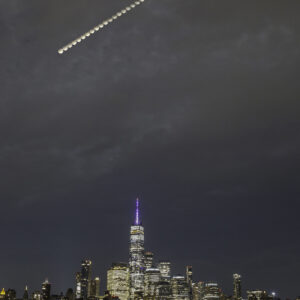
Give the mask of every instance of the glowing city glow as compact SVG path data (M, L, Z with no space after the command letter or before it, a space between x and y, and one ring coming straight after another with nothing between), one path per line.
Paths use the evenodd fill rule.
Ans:
M139 5L145 1L146 0L138 0L136 1L135 1L130 5L118 12L110 18L97 25L93 28L73 41L64 46L58 50L58 54L62 54L70 49L85 39L106 26L114 21L118 18L135 8Z

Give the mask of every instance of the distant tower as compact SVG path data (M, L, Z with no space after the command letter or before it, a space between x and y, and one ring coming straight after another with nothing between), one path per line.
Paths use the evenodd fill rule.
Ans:
M0 299L5 299L6 297L6 293L4 287L0 293Z
M68 300L74 300L74 293L72 288L69 288L66 293L65 298Z
M161 280L164 281L170 282L171 276L171 263L168 261L161 261L158 263L158 267L160 271L161 275Z
M146 253L145 251L144 258L145 267L146 269L154 267L153 266L153 260L154 254L151 252L147 251Z
M221 294L220 291L219 287L217 283L206 283L205 285L204 300L216 300L220 299Z
M145 279L144 277L145 283L145 290L144 292L145 298L150 299L156 299L152 297L156 297L155 293L157 284L160 282L160 276L161 278L160 270L157 268L147 268L145 272Z
M93 280L91 280L90 289L90 295L88 296L95 298L101 297L100 296L100 279L101 278L97 277Z
M139 198L136 201L136 209L135 220L134 224L130 228L130 238L129 261L129 270L130 276L129 280L130 290L130 299L134 299L135 295L142 295L144 291L144 274L145 270L144 259L144 228L141 224L140 214L139 209Z
M51 289L51 285L48 280L47 278L42 284L42 299L44 300L48 300L50 299Z
M234 288L233 293L233 299L236 300L240 300L242 299L241 286L241 275L237 274L233 274L233 284Z
M29 299L28 286L25 286L23 297L23 300L28 300Z
M192 266L186 266L186 279L189 289L189 298L192 299L193 285L193 275Z
M42 295L40 291L34 291L32 295L32 299L35 300L43 300Z
M111 295L117 297L121 300L128 300L129 294L129 272L128 265L125 263L113 263L111 267L107 272L107 289Z
M76 299L80 299L81 297L81 274L80 272L76 272L76 288L75 295Z
M77 299L81 298L85 300L89 297L90 293L91 275L91 267L92 263L91 260L82 260L81 267L81 271L77 273L76 274L76 297Z
M184 276L178 275L172 277L171 282L172 295L174 300L188 300L190 299L189 292L189 287Z
M16 300L16 291L13 289L8 289L6 292L6 298L4 299L9 300Z

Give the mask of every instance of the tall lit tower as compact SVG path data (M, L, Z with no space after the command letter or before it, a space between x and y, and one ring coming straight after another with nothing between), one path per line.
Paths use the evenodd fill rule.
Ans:
M42 299L44 300L48 300L50 299L51 289L51 285L48 280L47 278L42 284Z
M28 300L29 299L28 288L26 285L25 288L23 296L23 300Z
M86 299L90 296L91 282L91 267L92 263L91 260L87 259L82 261L81 266L81 271L76 273L76 299L83 298L81 299Z
M144 256L144 228L141 222L139 208L139 198L136 201L136 207L135 220L134 224L130 228L130 238L129 261L129 272L130 276L129 280L130 290L130 299L134 299L136 295L143 294L144 290L144 275L145 271Z
M233 274L233 286L234 284L233 299L236 300L240 300L242 299L241 290L241 275L237 274Z

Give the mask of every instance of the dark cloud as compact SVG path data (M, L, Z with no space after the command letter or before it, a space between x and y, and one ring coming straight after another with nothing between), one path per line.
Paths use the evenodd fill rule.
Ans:
M20 293L25 283L35 290L45 277L49 277L57 292L74 285L74 274L83 255L93 258L95 274L105 277L106 269L112 261L126 260L128 255L128 230L132 219L134 198L141 195L147 247L155 252L157 258L167 257L172 260L175 272L182 272L185 264L193 264L197 280L218 280L226 292L231 293L232 272L242 272L244 289L261 288L278 291L281 297L298 295L299 228L299 114L299 2L265 1L238 2L161 0L151 0L63 55L56 54L58 49L131 1L50 1L46 2L5 0L0 3L1 66L0 121L1 209L0 228L2 247L0 280L5 287L16 287Z

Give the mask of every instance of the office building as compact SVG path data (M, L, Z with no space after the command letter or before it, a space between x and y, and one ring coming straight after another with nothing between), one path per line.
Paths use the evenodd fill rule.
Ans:
M51 285L48 280L47 278L42 284L42 299L44 300L48 300L50 299L51 289Z
M125 263L113 263L111 267L107 272L107 291L108 291L110 295L118 297L121 300L128 300L129 296L129 272L128 265Z
M171 277L172 300L190 300L189 287L186 280L184 276L178 275Z
M144 258L145 267L146 269L148 268L152 268L153 266L153 260L154 254L151 252L147 251L146 253L145 251Z
M91 274L91 267L92 263L91 260L86 259L82 261L81 266L81 271L76 273L76 299L84 299L84 300L88 298L90 294Z
M237 274L233 274L233 299L236 300L240 300L242 299L241 286L241 275Z
M161 279L162 281L166 281L170 282L171 276L171 263L168 261L161 261L158 263L158 267L161 273Z
M145 278L144 276L145 286L144 295L150 299L151 299L156 296L155 295L156 287L159 281L161 276L160 271L158 268L147 268L145 272Z
M204 300L219 300L221 295L221 292L217 283L206 283L205 285L204 296Z
M144 228L141 222L139 208L139 201L137 198L136 203L136 209L135 220L134 224L130 228L130 238L129 261L129 281L130 295L130 299L141 298L144 292L144 274L145 270L144 257Z

